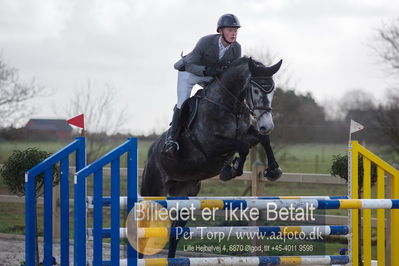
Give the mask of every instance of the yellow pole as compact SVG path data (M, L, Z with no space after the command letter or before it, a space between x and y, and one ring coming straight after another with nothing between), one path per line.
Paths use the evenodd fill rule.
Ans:
M391 229L390 227L391 235L391 258L392 266L399 266L399 209L394 209L396 210L391 210ZM394 175L392 175L391 184L391 198L395 199L399 199L399 172L398 172Z
M371 266L371 209L363 209L363 221L362 225L363 229L363 252L364 266ZM363 199L371 199L371 164L370 160L363 156L363 167L364 171L363 180Z
M352 179L350 179L352 196L353 199L357 198L358 186L358 165L357 160L358 154L360 154L367 159L364 163L365 171L369 171L367 160L372 162L378 166L377 177L377 198L385 198L384 183L384 174L386 173L391 176L391 182L390 186L391 192L390 199L399 199L399 171L362 146L356 141L352 141L352 146L351 167ZM390 211L391 217L390 226L387 231L390 235L391 240L390 245L390 252L391 266L399 266L399 209L395 209ZM384 255L386 248L384 244L385 238L385 227L384 222L385 214L384 210L377 210L377 255L379 265L385 265L387 259ZM359 265L358 232L357 222L359 218L357 210L352 210L352 259L353 265ZM368 256L371 256L368 251L366 245L365 245L371 237L366 237L369 233L367 232L369 225L363 224L365 240L363 240L365 256L365 263L368 263ZM368 191L367 179L364 179L364 190L365 198L368 198L367 194L372 191ZM364 211L364 222L368 224L368 211Z
M378 266L385 266L385 210L383 209L378 209L377 212L377 256ZM380 167L378 165L377 170L377 199L384 199L385 197L385 181L384 170Z

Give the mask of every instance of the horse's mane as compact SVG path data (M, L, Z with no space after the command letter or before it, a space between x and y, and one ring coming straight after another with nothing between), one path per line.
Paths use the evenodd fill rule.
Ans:
M236 59L229 65L223 76L225 77L229 77L229 79L234 79L238 78L237 72L238 73L242 73L246 70L244 69L248 69L248 65L249 57L244 56Z
M238 82L239 80L250 76L248 64L249 60L252 60L255 65L258 66L263 66L264 68L264 64L252 58L247 56L243 56L234 60L229 66L227 70L222 74L221 79L225 82L231 84L239 83Z
M261 67L265 67L265 65L259 61L256 60L250 57L244 56L234 60L229 66L227 72L231 73L237 71L237 73L243 72L246 67L247 69L249 60L253 60L252 61L256 66Z
M241 66L239 65L247 64L249 60L249 57L245 56L238 58L233 61L229 66L230 67Z
M226 86L236 87L236 85L242 83L244 79L248 78L250 74L248 64L250 58L246 56L244 56L234 60L232 63L230 63L226 71L224 71L220 77L220 79L224 84Z
M261 62L251 57L245 56L238 58L233 61L229 66L230 67L239 66L245 64L247 64L250 59L256 64L254 65L265 67L265 65Z

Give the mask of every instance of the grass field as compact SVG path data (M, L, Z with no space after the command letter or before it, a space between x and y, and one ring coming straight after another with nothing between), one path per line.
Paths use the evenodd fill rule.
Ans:
M276 157L284 172L309 173L329 173L329 170L333 156L337 154L343 154L347 151L345 145L315 144L300 144L296 145L287 145L283 148L275 148ZM55 152L66 145L68 143L56 142L0 142L0 164L4 162L12 153L13 150L22 150L31 147L35 147L50 152ZM213 184L208 195L228 195L224 193L232 195L241 195L245 187L240 186L237 187L240 191L235 191L236 187L224 184ZM152 142L150 141L139 141L139 167L143 167L147 156L148 149ZM105 153L120 145L123 141L114 141L103 145L101 150ZM307 191L305 195L326 194L313 189ZM0 194L8 194L4 185L0 181ZM251 170L251 164L248 158L245 168L247 170ZM288 190L284 193L279 191L280 195L291 195L292 191ZM122 167L125 167L125 159L121 159ZM206 191L207 185L204 185L202 191Z
M31 142L11 141L7 142L3 141L0 141L0 165L11 155L14 150L22 150L35 147L45 151L53 153L66 146L70 142L58 142L50 141L52 142L38 141ZM142 167L143 163L146 158L149 147L152 142L148 141L139 141L139 157L140 167ZM123 141L111 141L108 143L101 144L102 153L98 155L98 157L110 151L116 147L123 143Z
M324 173L328 173L331 162L332 156L336 154L342 154L346 152L346 148L345 145L322 144L300 144L296 145L287 145L283 148L279 149L280 148L275 149L276 156L279 162L286 172L301 172ZM3 163L11 154L13 150L22 150L31 147L35 147L50 152L55 152L66 145L66 142L8 142L0 141L0 163ZM139 143L139 166L143 167L151 141L141 140ZM104 153L111 150L123 142L113 142L102 145Z
M277 145L274 149L275 155L279 163L283 168L285 172L310 173L329 173L329 170L333 156L339 154L345 154L347 150L347 146L344 144L328 144L311 143L307 144L293 144ZM20 142L10 142L0 141L0 164L4 162L11 154L13 150L21 150L31 147L35 147L50 152L55 152L69 143L66 142ZM147 140L139 140L139 167L143 167L145 161L147 156L148 149L152 142ZM398 159L391 155L385 154L384 151L384 147L370 146L368 148L389 162ZM105 153L111 150L123 142L124 141L111 141L101 145L103 152L101 153Z

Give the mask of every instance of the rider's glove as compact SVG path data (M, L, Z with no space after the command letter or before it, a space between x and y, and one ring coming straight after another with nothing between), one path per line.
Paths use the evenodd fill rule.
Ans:
M225 66L209 66L205 68L204 72L204 76L217 76L221 74L227 67Z

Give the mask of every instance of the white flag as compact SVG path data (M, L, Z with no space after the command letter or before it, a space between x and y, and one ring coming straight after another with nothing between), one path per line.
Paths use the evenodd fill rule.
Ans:
M364 129L364 126L353 120L351 120L350 125L350 134L352 134L353 133L361 130Z

